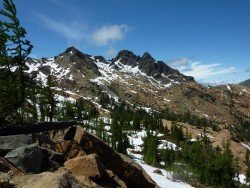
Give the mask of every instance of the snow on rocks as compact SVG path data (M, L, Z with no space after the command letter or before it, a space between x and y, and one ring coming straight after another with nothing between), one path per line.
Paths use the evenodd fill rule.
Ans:
M140 154L133 153L129 150L128 149L128 154L130 154L133 158L133 160L139 164L147 173L157 184L159 186L162 188L167 188L171 187L178 188L191 188L191 186L183 182L178 181L173 178L173 176L172 172L157 168L144 163L142 159L143 159L143 156ZM156 170L160 170L162 173L163 174L155 173Z
M250 150L250 145L248 145L244 143L242 143L243 146L249 150Z
M178 188L191 188L191 186L183 182L179 182L173 178L173 176L172 172L161 169L159 170L163 173L162 174L158 174L153 172L160 168L156 168L146 164L143 160L143 155L141 154L143 145L143 140L146 136L147 134L146 130L143 130L139 131L129 131L128 134L127 133L130 143L130 144L134 146L134 148L128 148L127 151L128 155L132 157L134 161L141 165L142 167L157 184L158 185L162 188L167 188L171 187ZM158 145L158 149L162 149L169 148L169 149L173 148L175 150L179 148L173 143L166 140L159 140L160 144ZM158 137L164 136L160 133L153 131L152 130L152 134L156 135ZM166 164L163 162L161 162L161 166L162 165Z
M238 177L235 177L234 180L238 181L238 179L240 183L243 184L250 185L250 183L247 183L246 180L246 176L243 174L239 174L239 180Z
M228 85L226 86L229 91L232 92L230 86Z
M176 144L173 143L166 140L158 140L161 142L158 146L158 149L172 149L176 151L177 150L181 148L178 148Z

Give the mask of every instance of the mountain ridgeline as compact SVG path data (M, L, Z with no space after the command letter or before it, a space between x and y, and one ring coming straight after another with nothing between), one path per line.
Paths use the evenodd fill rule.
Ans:
M250 87L250 79L244 81L240 83L239 84L241 85Z
M147 76L151 76L156 79L160 79L164 76L168 76L169 80L173 80L181 82L186 81L194 81L194 77L186 76L182 74L177 70L173 69L167 65L167 64L162 61L157 61L147 52L144 53L143 56L136 56L133 52L126 50L121 50L115 58L110 61L113 63L118 61L123 64L134 67L138 66L139 70L140 70L145 73L146 73Z
M121 50L114 59L108 60L101 56L94 56L83 53L74 47L70 47L55 57L37 59L28 57L33 47L25 37L26 33L16 16L16 8L12 0L3 0L3 7L0 11L0 28L1 34L0 65L0 187L101 187L119 187L123 188L138 187L152 188L163 187L191 187L179 182L187 182L194 187L245 187L246 183L250 181L250 99L250 92L249 87L240 85L225 85L214 87L206 87L196 83L193 77L187 76L170 67L162 61L157 61L147 52L139 56L128 50Z
M27 58L26 63L27 67L26 72L31 75L33 79L44 85L46 85L48 75L50 75L58 94L64 94L76 98L82 97L92 102L100 103L104 97L108 104L110 100L119 101L123 101L133 106L146 108L159 111L167 109L176 114L188 113L216 121L224 124L239 123L240 120L248 118L249 108L250 105L248 100L249 92L247 88L239 85L234 85L210 87L206 87L199 84L192 77L181 74L178 70L173 69L161 61L156 61L147 51L141 56L136 55L132 52L127 50L120 51L115 58L108 60L101 56L94 56L86 54L73 47L69 47L62 53L52 58L45 58L37 59Z

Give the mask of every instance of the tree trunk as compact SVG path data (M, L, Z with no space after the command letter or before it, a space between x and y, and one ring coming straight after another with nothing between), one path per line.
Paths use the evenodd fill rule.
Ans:
M4 136L22 134L29 134L41 132L54 130L63 129L77 124L77 122L75 121L68 121L66 122L43 122L35 124L15 125L17 124L1 125L0 126L0 136Z

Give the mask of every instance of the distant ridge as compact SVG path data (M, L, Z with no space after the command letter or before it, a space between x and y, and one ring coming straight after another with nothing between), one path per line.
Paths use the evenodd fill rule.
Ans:
M239 83L239 85L247 86L250 87L250 79L248 79L244 81Z

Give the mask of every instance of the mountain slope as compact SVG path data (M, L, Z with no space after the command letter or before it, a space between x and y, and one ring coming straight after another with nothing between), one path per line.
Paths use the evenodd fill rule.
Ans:
M236 85L211 87L205 87L195 82L193 78L182 74L178 71L173 69L161 61L157 61L147 52L140 56L136 55L132 52L127 50L120 51L116 57L109 61L105 60L102 56L92 56L81 52L73 47L69 47L66 51L52 58L32 59L27 59L27 73L31 74L36 80L46 84L46 77L50 74L55 82L57 87L55 89L62 93L62 90L75 99L81 97L99 103L102 95L110 96L108 97L116 102L120 99L132 105L139 107L150 108L156 110L169 109L173 112L179 114L188 111L192 114L196 115L228 124L238 122L236 117L249 118L250 104L249 97L250 91L242 86Z
M101 56L92 56L81 52L74 47L70 47L60 54L52 58L32 59L27 59L27 68L26 72L31 75L34 79L41 82L41 84L46 85L47 75L51 76L56 85L55 89L61 101L65 99L73 100L81 97L98 107L101 117L110 117L109 110L115 102L119 103L123 101L131 106L131 109L142 108L149 112L166 110L174 114L170 116L179 115L188 117L187 131L192 126L191 132L194 140L203 130L202 127L197 127L192 121L192 116L203 126L207 126L208 133L213 137L212 142L214 147L223 143L223 142L230 141L233 154L239 158L239 163L241 167L241 172L244 172L244 156L250 140L240 134L248 135L249 130L245 127L250 120L249 116L250 108L250 88L239 85L224 85L213 87L206 87L195 82L193 78L182 74L178 71L171 68L161 61L157 61L147 52L140 56L136 55L132 52L127 50L120 51L114 59L108 61ZM178 118L171 121L180 121L180 116L175 116ZM180 123L187 123L187 118ZM204 118L208 123L204 124ZM214 121L216 127L212 126ZM167 120L171 120L168 116ZM106 106L101 103L106 103Z
M240 85L246 86L250 87L250 79L246 80L242 82L238 84Z

